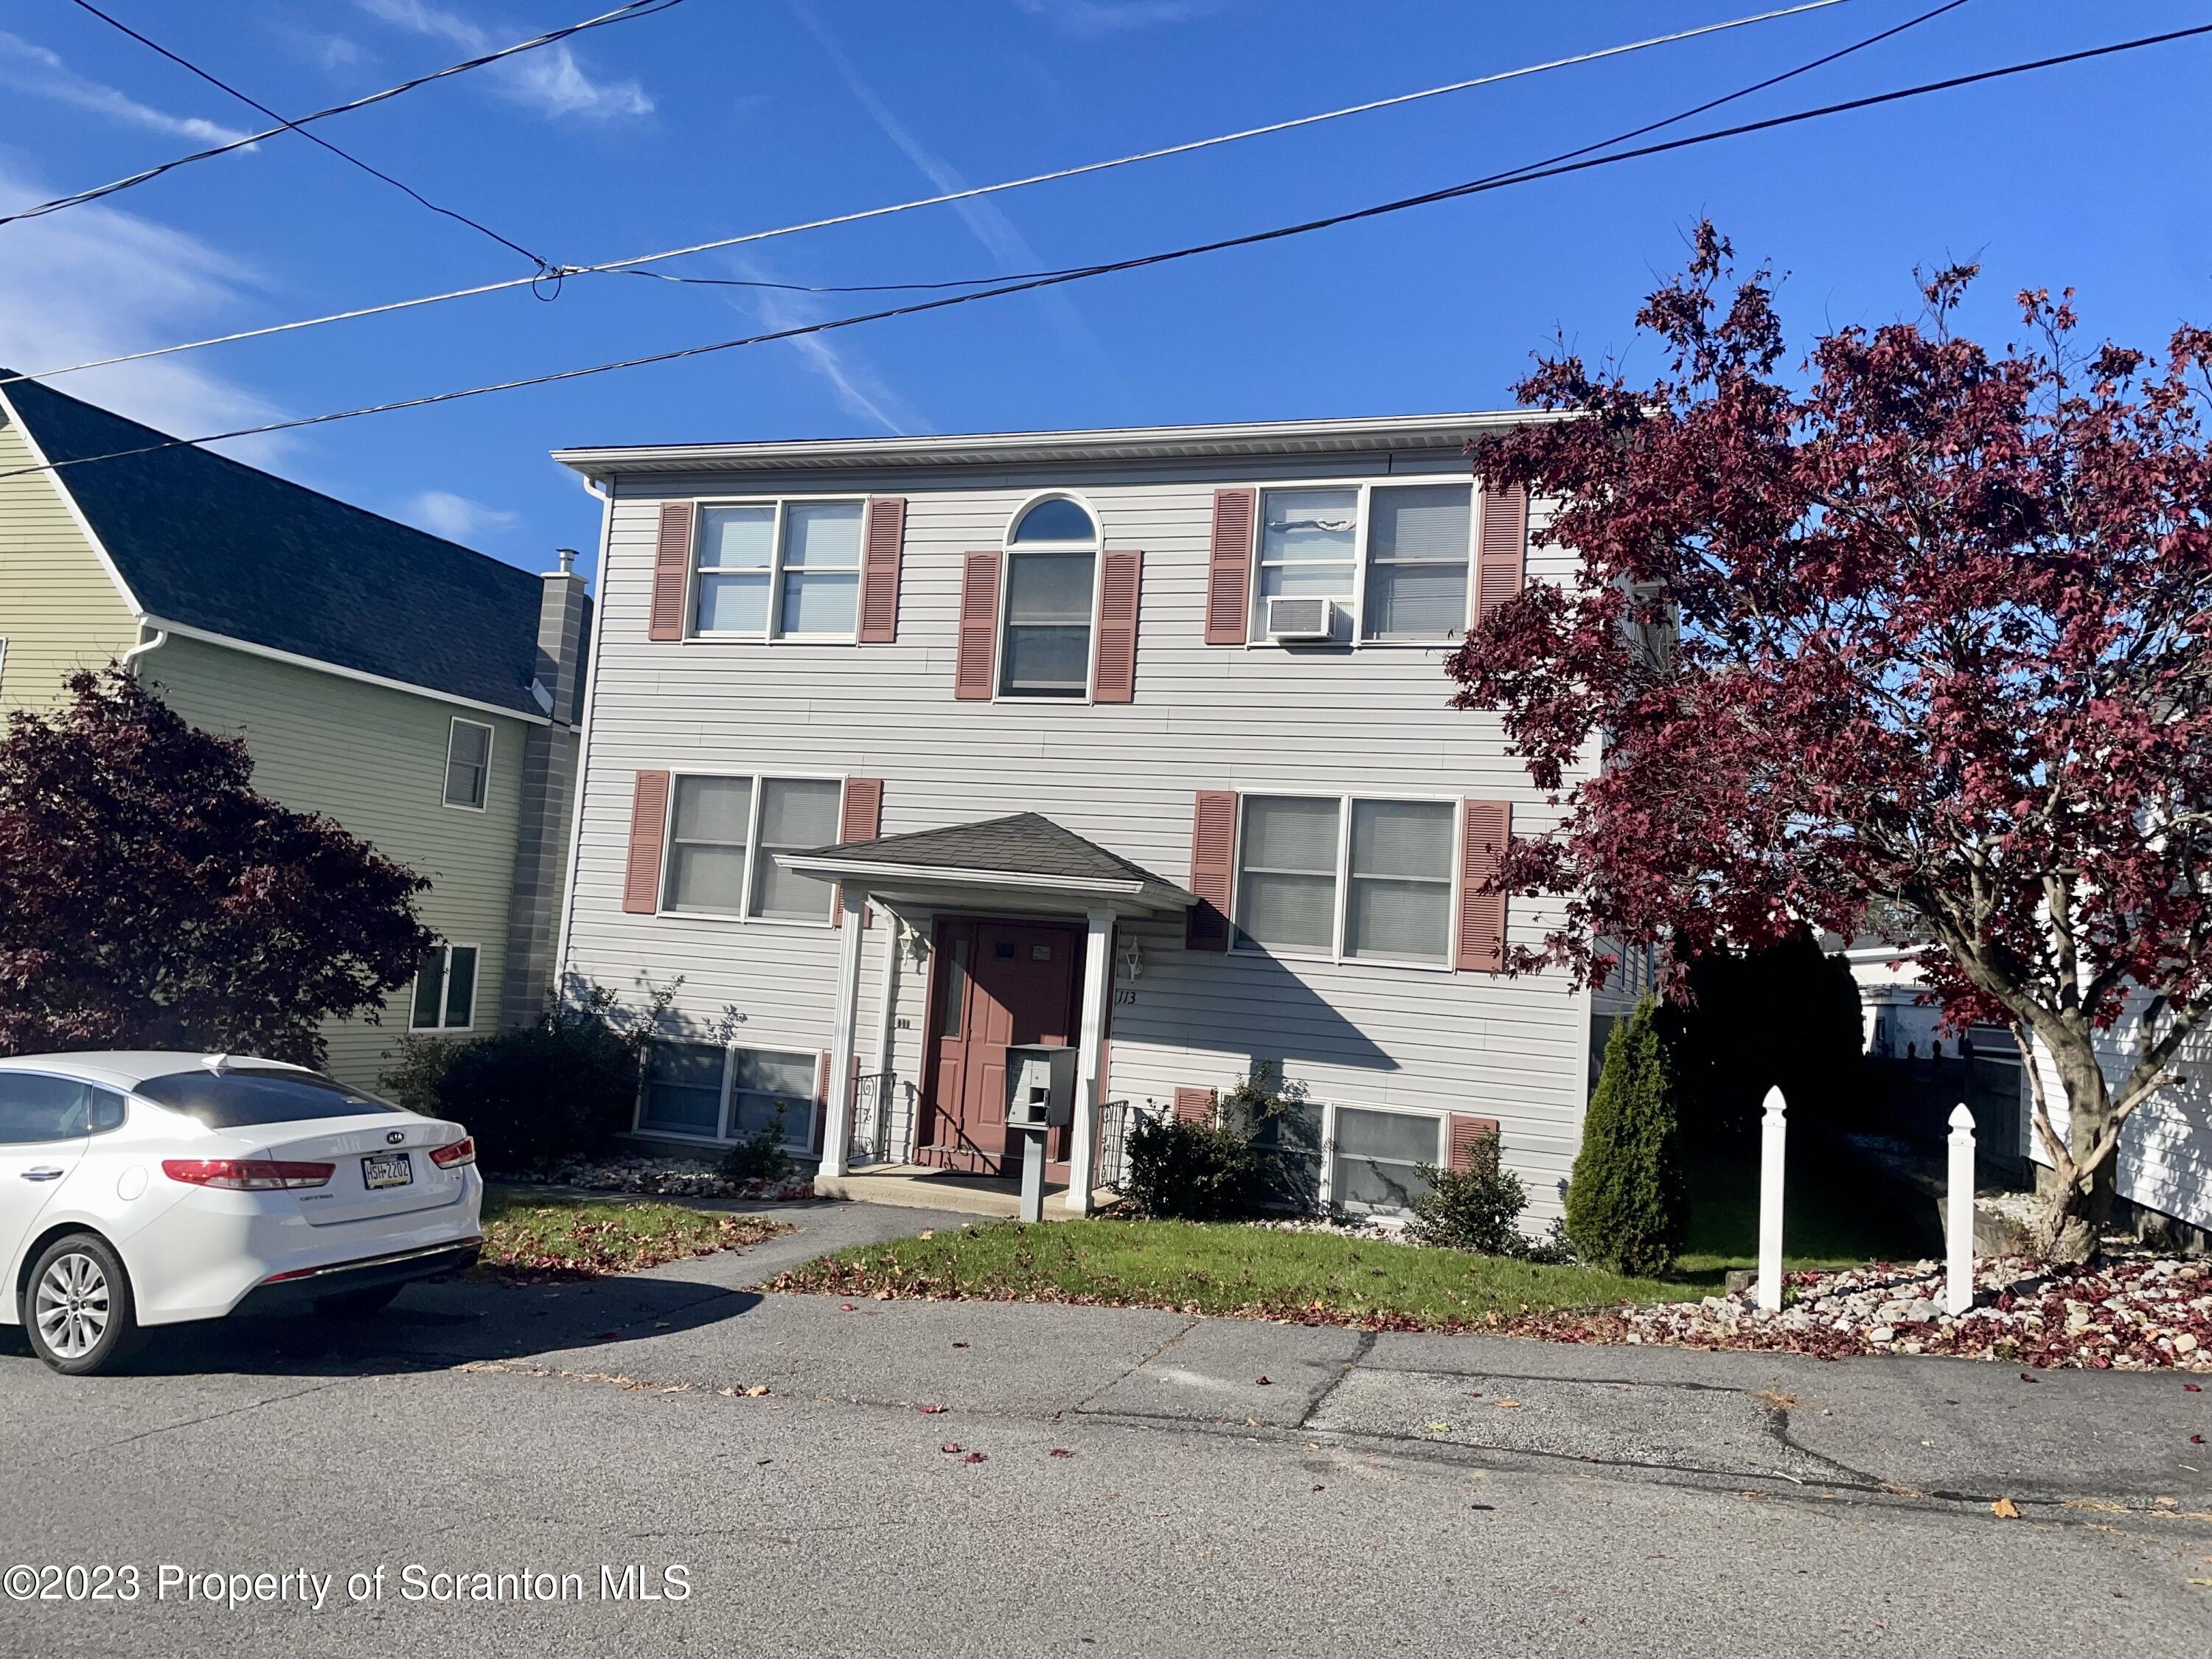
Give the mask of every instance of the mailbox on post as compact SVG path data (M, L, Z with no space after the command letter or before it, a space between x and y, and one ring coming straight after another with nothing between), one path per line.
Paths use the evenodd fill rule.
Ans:
M1007 1126L1013 1128L1038 1129L1066 1126L1073 1122L1078 1051L1066 1046L1009 1045L1006 1050Z
M1024 1143L1020 1216L1025 1221L1042 1220L1047 1131L1073 1123L1078 1052L1067 1046L1009 1045L1006 1050L1006 1122L1010 1139L1018 1133Z

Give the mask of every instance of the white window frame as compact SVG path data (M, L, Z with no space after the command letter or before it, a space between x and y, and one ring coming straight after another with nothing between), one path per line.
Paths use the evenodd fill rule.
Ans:
M702 922L824 930L836 927L831 907L836 890L825 884L823 915L819 919L757 915L753 913L756 862L760 854L760 831L766 781L834 782L839 786L838 819L832 839L842 828L850 779L845 775L784 769L758 772L699 769L671 770L669 802L662 832L659 888L655 901L656 914ZM671 908L668 902L672 869L677 793L682 781L694 779L747 780L750 787L740 908L734 912Z
M452 810L481 812L488 811L497 729L489 722L455 716L449 720L448 742L441 791L442 805ZM485 732L485 744L482 771L483 801L475 804L451 799L449 794L453 764L454 745L459 728L464 725L477 727Z
M8 640L6 635L0 635L0 678L4 678L5 665L7 654Z
M693 502L690 558L685 592L685 642L718 643L741 642L778 644L858 644L861 586L866 571L868 497L848 493L700 498ZM781 632L787 507L816 503L857 505L861 508L860 534L854 570L854 626L848 632ZM703 514L709 508L772 507L774 511L766 606L763 630L703 630L698 627L698 606L703 577L722 569L701 563Z
M1448 1168L1448 1115L1441 1110L1354 1101L1322 1103L1323 1117L1319 1201L1324 1209L1338 1208L1340 1201L1336 1193L1335 1164L1339 1156L1338 1115L1340 1109L1426 1119L1433 1123L1436 1134L1435 1155L1430 1161L1441 1170ZM1386 1220L1410 1214L1410 1211L1367 1210L1358 1212Z
M1231 872L1231 953L1364 968L1448 974L1457 971L1455 950L1462 887L1458 861L1463 835L1464 801L1460 796L1410 791L1382 790L1325 791L1302 785L1278 787L1258 784L1237 788ZM1445 805L1452 809L1447 881L1445 950L1441 959L1431 963L1348 954L1345 948L1350 897L1351 823L1354 802ZM1254 797L1334 801L1339 805L1333 941L1328 951L1279 950L1244 941L1241 922L1247 802Z
M735 1100L734 1075L736 1056L740 1053L768 1054L789 1058L804 1054L819 1074L819 1049L783 1048L757 1042L721 1044L722 1058L716 1133L709 1137L644 1125L643 1110L648 1088L649 1060L640 1066L640 1081L633 1113L632 1134L702 1146L726 1147L736 1144L736 1138L729 1133ZM823 1107L817 1094L809 1096L809 1108L802 1130L795 1138L787 1132L782 1145L788 1150L811 1154L817 1121ZM717 1046L675 1037L653 1040L702 1048Z
M1249 485L1256 494L1246 608L1246 647L1279 650L1421 650L1449 652L1459 641L1371 639L1365 638L1365 601L1369 582L1372 494L1377 489L1437 487L1462 483L1459 475L1410 473L1393 476L1255 481ZM1267 498L1271 494L1322 489L1357 490L1352 596L1338 603L1351 612L1352 636L1348 643L1274 641L1265 636L1261 586ZM1466 612L1462 621L1462 634L1472 628L1478 599L1480 534L1483 492L1478 482L1466 478L1470 495Z
M482 987L483 947L479 943L465 940L441 940L435 948L441 957L440 1023L434 1025L417 1024L415 1020L416 990L421 974L410 980L407 994L408 1027L410 1033L446 1036L465 1034L475 1030ZM446 1023L451 1006L453 981L452 957L455 948L473 951L469 1023L458 1025Z
M1103 589L1104 553L1107 543L1103 519L1093 503L1085 495L1066 489L1048 489L1035 493L1020 502L1002 530L991 663L992 702L1028 706L1090 707L1095 702L1098 632ZM1012 537L1017 527L1030 510L1046 501L1065 500L1080 507L1089 517L1095 531L1091 547L1093 571L1083 694L1079 696L1006 692L1002 686L1010 586L1016 552ZM1079 544L1066 542L1039 542L1028 544L1027 552L1071 551Z

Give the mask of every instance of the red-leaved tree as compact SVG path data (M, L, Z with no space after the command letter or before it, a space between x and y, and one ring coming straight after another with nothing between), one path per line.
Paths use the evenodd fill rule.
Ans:
M50 714L15 714L0 744L0 1054L125 1047L218 1049L318 1064L325 1046L316 1027L325 1017L367 1014L410 977L435 939L416 918L413 896L429 884L321 816L290 811L254 792L246 744L193 729L126 672L115 669L70 680L70 702Z
M1952 331L1971 265L1926 278L1922 319L1823 334L1790 374L1767 270L1735 283L1729 245L1705 225L1688 270L1649 297L1637 321L1666 349L1667 371L1646 386L1562 349L1518 388L1522 403L1574 417L1521 426L1476 452L1477 472L1559 503L1538 540L1577 555L1572 584L1535 583L1492 612L1449 662L1462 707L1502 709L1510 743L1564 811L1560 830L1511 848L1503 877L1514 889L1566 894L1568 922L1540 948L1515 951L1516 971L1552 961L1601 980L1609 939L1685 956L1774 943L1802 922L1912 949L1952 1027L1993 1020L2048 1051L2064 1099L2063 1127L2033 1066L2034 1133L2052 1169L2039 1243L2057 1260L2090 1257L2110 1217L2122 1126L2160 1087L2212 1003L2212 465L2203 423L2212 388L2212 331L2181 329L2161 362L2114 345L2081 346L2070 295L2021 294L2022 342L1994 350Z

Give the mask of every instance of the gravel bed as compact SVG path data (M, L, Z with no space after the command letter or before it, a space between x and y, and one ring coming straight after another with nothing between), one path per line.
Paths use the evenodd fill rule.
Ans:
M2045 1367L2212 1371L2212 1262L2146 1255L2120 1255L2090 1268L2052 1267L2008 1257L1977 1262L1974 1306L1956 1318L1943 1312L1943 1265L1935 1261L1784 1274L1785 1304L1778 1314L1759 1310L1747 1291L1692 1302L1632 1304L1604 1313L1539 1316L1517 1327L1528 1334L1566 1340L1793 1352L1832 1358L1879 1352L1951 1355Z

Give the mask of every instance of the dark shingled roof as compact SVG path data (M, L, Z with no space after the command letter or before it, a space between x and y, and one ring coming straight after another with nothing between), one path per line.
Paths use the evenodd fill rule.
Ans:
M77 504L140 604L155 617L231 638L533 715L543 712L531 694L543 582L531 573L191 445L64 467L52 475ZM57 464L169 441L164 434L29 380L0 385L46 459Z
M1193 899L1179 887L1036 813L1026 812L975 823L827 847L793 856L820 860L907 866L921 869L969 870L1085 880L1139 882Z

